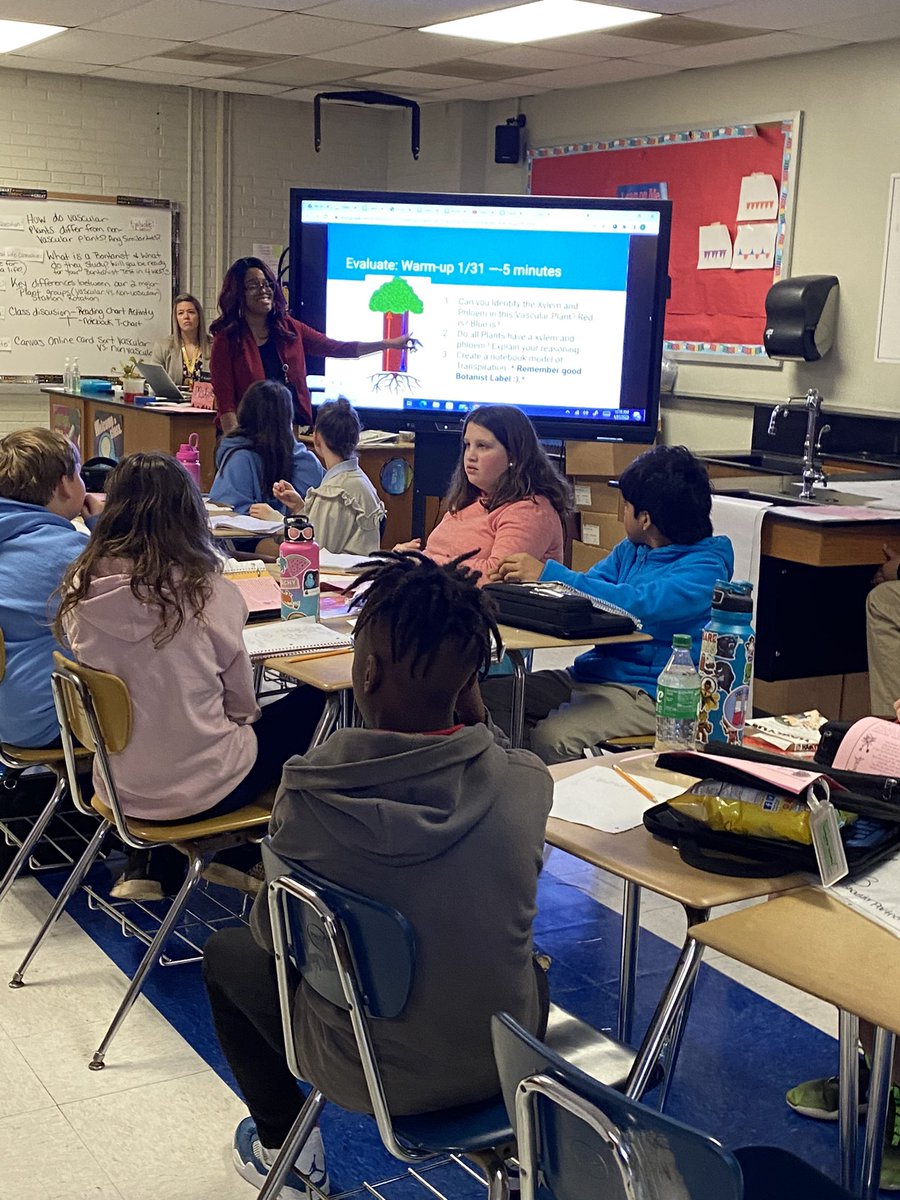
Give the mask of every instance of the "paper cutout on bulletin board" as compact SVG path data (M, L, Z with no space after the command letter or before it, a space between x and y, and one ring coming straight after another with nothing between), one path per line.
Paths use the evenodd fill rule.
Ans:
M757 221L775 218L778 213L778 189L773 176L762 173L754 173L743 178L741 184L736 221Z
M732 267L732 244L730 234L727 226L721 223L715 223L708 225L700 226L698 232L698 257L697 270L724 269Z
M668 199L668 186L666 182L654 182L638 184L626 184L618 185L615 193L617 198L636 199L663 200Z
M737 270L771 270L773 265L777 227L775 221L766 223L742 225L738 227L733 250L732 269Z

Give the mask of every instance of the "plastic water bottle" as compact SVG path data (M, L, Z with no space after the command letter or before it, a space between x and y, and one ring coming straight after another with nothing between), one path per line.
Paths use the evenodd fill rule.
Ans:
M198 488L200 487L200 458L198 446L200 436L195 432L189 435L188 443L182 444L175 456L177 460L194 480Z
M656 732L655 750L692 750L696 748L701 689L700 678L691 657L692 637L685 634L675 634L671 656L658 678L657 687Z
M755 638L752 622L753 603L751 582L745 581L717 581L713 593L711 617L703 632L700 657L701 711L698 733L700 742L717 741L738 745L742 743L745 721L750 711Z
M77 356L72 361L71 376L71 391L75 393L80 393L81 389L81 377L79 365Z
M286 620L307 617L318 620L320 611L319 565L320 553L313 527L306 517L286 517L284 525L284 540L280 546L278 562L280 573L281 603L281 618Z
M65 361L63 376L63 388L66 392L71 390L71 370L70 359L67 357Z

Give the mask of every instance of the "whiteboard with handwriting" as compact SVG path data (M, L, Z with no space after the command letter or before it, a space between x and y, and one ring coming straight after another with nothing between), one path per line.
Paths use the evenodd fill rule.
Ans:
M73 198L24 199L0 196L0 376L62 375L66 358L78 357L81 376L118 374L120 366L131 355L146 357L154 342L170 333L173 272L172 208L89 201Z

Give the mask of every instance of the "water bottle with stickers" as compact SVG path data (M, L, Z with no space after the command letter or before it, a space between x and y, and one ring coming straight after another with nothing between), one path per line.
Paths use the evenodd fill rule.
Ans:
M673 638L672 653L657 682L656 737L654 748L657 752L675 750L692 750L696 749L698 720L701 694L700 678L691 657L692 637L685 634L676 634Z
M755 639L752 623L753 608L752 585L749 581L720 581L715 584L712 603L711 618L703 630L700 657L701 705L699 739L702 743L717 741L738 745L742 744L745 722L750 712Z
M280 546L278 561L280 572L281 606L281 618L287 620L304 617L318 620L320 609L319 564L320 554L313 526L305 516L284 518L284 540Z

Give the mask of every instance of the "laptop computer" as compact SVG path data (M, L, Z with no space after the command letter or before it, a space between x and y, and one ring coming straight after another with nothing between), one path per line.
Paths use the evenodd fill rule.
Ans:
M164 367L156 363L140 361L136 364L139 371L150 386L156 397L165 399L172 402L189 404L190 400L185 398Z

